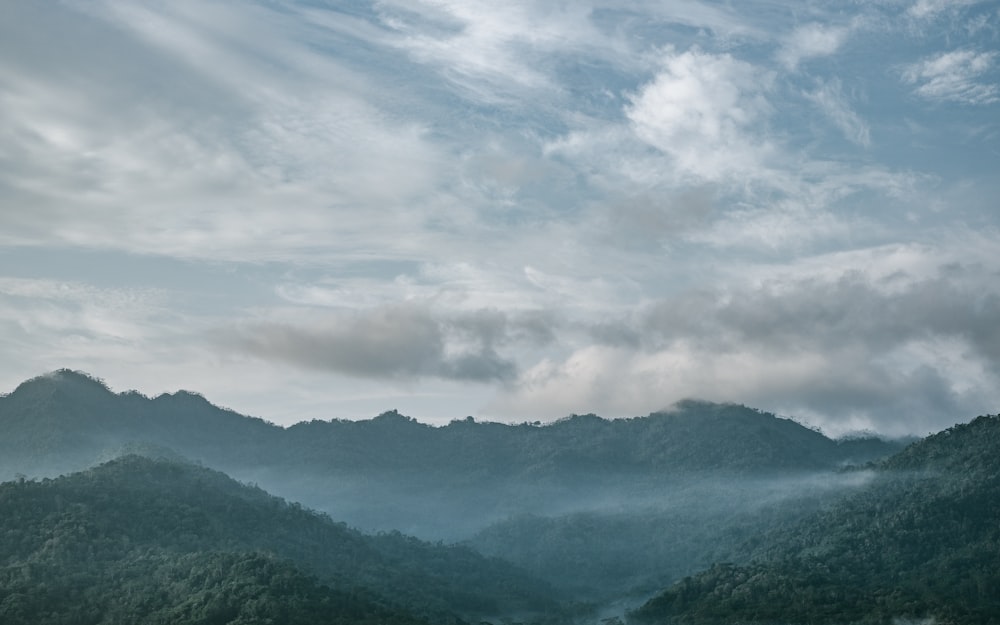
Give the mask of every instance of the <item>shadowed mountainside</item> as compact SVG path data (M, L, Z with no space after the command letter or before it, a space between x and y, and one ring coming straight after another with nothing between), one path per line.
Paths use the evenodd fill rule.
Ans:
M556 479L562 474L599 473L761 472L827 469L884 456L898 449L899 445L875 438L836 442L795 422L741 406L686 401L669 411L631 419L608 420L592 415L576 415L548 425L478 423L469 418L439 428L423 424L392 411L365 421L311 421L284 428L214 406L200 395L183 391L149 398L134 392L114 394L100 381L81 373L61 370L26 381L0 400L0 427L5 434L0 445L7 471L45 475L84 468L124 445L143 444L171 449L192 460L205 462L228 471L265 466L331 473L423 473L472 483L501 475L513 478Z
M872 481L859 491L832 502L823 512L756 537L754 562L744 566L720 565L680 581L646 604L634 617L642 622L708 624L735 623L893 623L903 619L950 624L1000 623L1000 501L1000 416L987 416L948 429L916 443L880 464Z
M103 383L84 374L62 370L29 380L0 400L0 460L7 475L51 476L82 469L128 452L160 458L190 458L367 531L399 531L430 540L461 541L485 554L504 558L551 582L561 594L596 604L627 596L632 606L679 577L694 572L720 558L742 561L742 541L779 518L798 518L856 485L854 478L835 473L844 466L863 463L899 449L902 444L874 438L834 441L793 421L742 406L689 401L645 417L609 420L592 415L575 415L548 425L483 423L466 418L442 427L431 427L392 411L366 421L311 421L284 428L214 406L198 394L183 392L149 398L134 392L114 394Z

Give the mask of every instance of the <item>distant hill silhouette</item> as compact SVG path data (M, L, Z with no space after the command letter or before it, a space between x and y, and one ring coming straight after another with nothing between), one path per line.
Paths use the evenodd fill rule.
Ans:
M575 415L548 425L510 425L460 420L443 427L430 427L392 411L363 421L311 421L284 428L211 405L203 396L185 391L148 398L134 392L114 394L101 381L80 372L61 370L26 381L0 400L0 447L7 472L50 475L86 467L120 446L143 444L170 449L186 457L228 470L260 466L328 472L402 473L459 476L470 482L504 475L511 478L554 479L568 473L723 471L738 473L832 468L847 463L861 463L890 453L899 447L883 440L837 442L795 422L742 406L686 401L669 411L631 419L606 420L593 415Z
M644 417L610 420L591 415L574 415L547 425L484 423L467 418L436 428L391 411L365 421L307 421L285 428L211 405L202 395L184 391L149 398L135 392L113 393L99 380L83 373L61 370L27 380L0 401L0 477L51 476L80 470L125 453L191 459L309 506L368 531L397 530L427 538L452 540L469 537L489 524L522 514L554 515L590 509L599 501L618 501L622 506L657 496L672 483L703 479L709 473L725 476L789 476L804 472L827 471L890 454L902 445L878 439L835 441L795 422L742 406L690 401Z

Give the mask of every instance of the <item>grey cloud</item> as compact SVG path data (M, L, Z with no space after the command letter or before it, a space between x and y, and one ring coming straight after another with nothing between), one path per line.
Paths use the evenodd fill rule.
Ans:
M622 199L610 205L601 223L603 238L610 239L614 243L632 248L658 245L665 239L674 237L704 226L708 223L715 209L716 193L710 184L672 192L663 191L644 193Z
M852 359L832 356L822 378L814 384L783 389L782 397L762 397L758 399L781 407L794 414L804 411L805 415L833 434L868 428L888 435L925 434L970 418L980 413L989 403L988 394L978 389L957 393L945 367L923 364L908 372L873 364L869 358Z
M393 377L432 374L443 358L444 340L440 327L425 311L397 308L363 316L339 317L322 323L303 325L268 322L252 324L238 329L228 337L230 345L260 357L281 359L308 368L328 370L364 377Z
M930 279L912 280L902 275L881 283L854 272L832 281L808 279L731 292L696 291L661 302L630 319L594 324L588 329L592 340L616 350L639 350L626 362L666 362L659 374L664 393L696 394L709 399L739 401L809 419L833 433L868 427L891 434L923 433L995 408L995 388L1000 379L1000 294L993 285L996 277L981 267L948 268ZM594 394L611 393L625 383L621 376L644 374L649 364L628 373L633 364L606 365L608 373L623 366L625 373L596 379L607 386Z
M518 372L516 364L512 361L503 358L493 350L487 348L475 353L466 353L447 359L440 364L438 375L445 378L458 380L481 381L509 381L515 379Z
M451 327L467 339L474 341L486 347L491 347L505 341L508 330L508 316L496 309L484 309L459 316L450 322Z
M538 310L508 313L495 309L482 309L475 311L458 314L447 320L445 325L464 339L487 349L514 343L520 343L535 347L540 347L550 344L556 340L556 330L558 323L554 316L546 311Z
M624 322L604 322L591 325L588 329L588 333L593 340L600 344L615 347L620 347L637 348L641 345L642 337L639 331Z
M888 290L858 274L851 274L833 282L812 280L732 294L723 301L708 292L689 294L676 300L662 302L650 310L644 321L645 335L654 341L667 343L678 338L695 338L705 346L721 350L749 345L786 351L792 349L831 350L850 344L862 344L872 351L887 350L906 341L934 336L959 338L968 342L971 348L1000 368L1000 298L999 294L963 286L944 277L918 281L901 288Z
M448 318L437 316L422 306L402 305L346 314L330 313L330 318L280 322L273 321L246 323L224 333L221 343L226 349L247 353L265 359L281 360L304 368L329 371L357 377L381 379L430 377L455 380L484 382L509 381L516 377L518 370L516 363L500 354L496 348L512 341L521 327L531 327L498 311L484 310Z
M513 316L511 323L511 335L513 340L538 347L542 347L554 343L557 339L557 330L559 323L554 313L540 310L522 312Z

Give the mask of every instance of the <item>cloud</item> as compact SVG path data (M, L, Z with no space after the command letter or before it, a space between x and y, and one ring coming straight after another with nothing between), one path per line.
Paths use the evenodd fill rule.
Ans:
M983 0L916 0L907 10L907 14L915 18L922 19L931 19L941 12L958 10L962 8L980 3Z
M177 3L156 7L131 3L53 5L46 11L18 6L24 29L44 34L30 38L14 34L3 36L6 61L0 67L0 103L11 122L0 129L2 136L0 184L2 201L32 205L33 210L0 213L0 240L6 243L89 247L187 258L285 260L315 256L320 242L342 241L339 252L350 256L358 246L400 250L435 209L433 202L417 202L430 194L447 165L419 121L399 119L378 106L371 82L340 59L316 51L317 33L302 27L286 13L257 6L241 12L231 5ZM368 210L387 216L383 228L371 230ZM40 41L60 40L56 49Z
M692 291L656 302L633 316L592 326L596 344L582 344L562 360L548 359L524 370L511 390L500 395L491 408L497 415L509 411L527 415L595 411L614 417L654 411L686 397L742 402L809 419L832 434L867 428L894 434L936 429L966 415L988 410L1000 397L994 390L1000 380L1000 297L993 270L974 264L941 267L936 276L918 277L894 273L881 277L852 270L826 279L814 277L779 279L753 287Z
M789 70L795 70L803 60L832 55L837 52L846 40L850 32L850 28L834 26L829 26L817 23L810 23L798 27L786 38L777 54L777 59Z
M631 249L654 249L689 232L704 228L718 209L714 190L709 184L683 189L664 189L656 188L619 198L611 198L605 203L595 208L598 236L603 243Z
M287 362L303 368L373 379L407 379L434 378L480 382L507 382L517 375L517 364L497 351L516 342L542 347L555 339L549 319L531 314L511 316L495 310L482 310L463 314L441 315L419 304L401 304L364 311L314 311L310 314L290 313L285 320L246 320L224 334L219 343L225 350L249 354L261 359Z
M693 49L681 53L665 50L660 72L632 96L626 114L636 136L645 143L672 157L675 167L695 180L711 182L756 171L769 149L764 135L758 131L772 109L765 96L774 76L728 54L712 54Z
M602 56L608 46L604 35L594 27L589 18L590 9L585 5L546 6L520 3L458 2L405 2L386 1L376 4L380 22L391 32L383 41L404 51L416 62L434 69L465 98L480 104L520 107L524 105L522 98L544 99L558 97L562 86L558 80L553 80L551 65L560 55Z
M99 287L83 282L68 280L13 278L0 276L0 347L5 355L0 375L9 381L25 377L26 362L37 373L66 367L111 375L117 371L145 367L150 358L160 366L177 366L197 352L204 359L204 350L191 339L202 331L205 322L173 308L175 301L168 291L152 287L136 288Z
M1000 85L982 80L993 73L1000 52L979 52L968 49L940 53L903 68L902 76L905 83L916 85L915 93L924 98L939 102L953 102L969 105L986 105L1000 102Z
M365 395L338 414L380 412L383 389L434 411L472 414L496 391L502 404L539 418L595 409L634 415L690 394L806 411L842 423L888 410L930 414L901 403L904 395L941 410L978 405L972 385L995 389L993 338L972 303L991 313L991 281L973 266L996 267L991 255L940 257L923 249L954 221L991 233L996 184L988 165L995 142L996 55L989 46L991 9L926 0L827 8L776 3L648 2L492 3L475 0L354 2L97 1L11 4L0 24L0 263L9 276L52 276L49 282L0 284L3 360L41 370L65 366L142 383L153 391L184 386L232 400L244 394L292 419L301 405L309 416L324 416L323 405ZM900 100L881 67L858 56L879 50L916 97ZM965 304L935 309L933 293ZM118 283L160 286L138 295ZM888 309L900 324L872 324ZM963 236L948 249L966 250L974 237ZM169 277L160 272L167 263L186 267ZM101 267L76 260L101 254ZM847 138L830 150L831 131ZM953 263L963 272L935 274ZM907 124L930 129L916 137ZM912 110L925 99L935 110Z
M852 108L843 93L841 81L835 78L825 82L821 82L815 90L805 94L806 98L815 104L831 121L849 141L864 147L869 147L871 143L869 125Z

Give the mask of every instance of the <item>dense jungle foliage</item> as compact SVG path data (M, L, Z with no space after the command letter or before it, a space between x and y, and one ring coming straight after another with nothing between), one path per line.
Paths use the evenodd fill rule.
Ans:
M0 401L0 469L16 479L0 485L0 623L393 623L526 622L565 625L614 622L628 610L635 623L816 625L885 624L932 618L937 624L1000 624L1000 428L997 417L981 417L908 446L871 437L834 441L793 421L741 406L686 402L665 413L612 421L580 414L549 425L477 423L472 418L433 428L393 412L362 422L309 422L285 429L213 406L199 395L182 392L151 399L135 393L116 394L88 375L63 371L27 381ZM192 457L325 511L315 512L188 461ZM117 458L92 469L53 478L101 458ZM447 538L448 542L427 543L405 534Z
M635 613L634 619L644 622L697 624L718 623L871 623L888 624L903 619L930 619L939 624L972 625L1000 624L1000 417L988 416L951 428L915 444L881 464L870 486L830 505L827 510L796 525L777 528L757 539L755 562L742 567L724 563L675 584Z
M192 465L129 456L82 473L39 481L21 480L0 484L0 555L0 622L103 622L97 616L137 609L151 619L185 610L207 614L217 611L228 614L260 585L270 586L260 610L292 610L294 618L304 618L326 605L348 614L356 610L414 623L413 614L442 623L501 614L544 613L555 605L547 585L500 561L479 556L468 548L428 544L396 533L368 537L328 518L231 480L223 474ZM192 616L188 622L226 622ZM227 587L235 593L227 604Z

